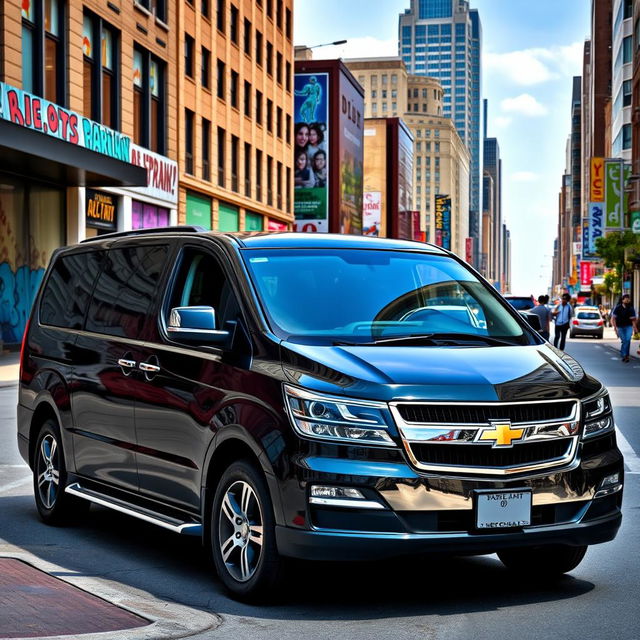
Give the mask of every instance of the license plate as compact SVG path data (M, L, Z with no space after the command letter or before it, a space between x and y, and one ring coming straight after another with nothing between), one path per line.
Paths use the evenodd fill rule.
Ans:
M531 524L531 515L532 493L530 489L504 491L476 492L476 529L499 529L523 527Z

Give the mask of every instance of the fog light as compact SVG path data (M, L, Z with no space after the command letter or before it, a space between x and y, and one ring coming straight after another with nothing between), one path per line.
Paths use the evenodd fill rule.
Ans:
M619 484L620 476L618 472L611 474L604 477L600 484L600 488L604 488L608 486Z
M311 504L320 505L331 507L336 507L362 509L385 509L384 505L374 500L368 500L359 489L348 487L311 485L309 501Z
M618 472L605 476L602 480L599 486L600 488L595 494L594 498L599 498L607 496L617 492L621 490L623 485L620 481L620 474Z

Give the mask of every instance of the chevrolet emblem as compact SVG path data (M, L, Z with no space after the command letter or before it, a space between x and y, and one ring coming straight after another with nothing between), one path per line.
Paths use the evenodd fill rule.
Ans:
M484 427L475 441L493 441L492 448L503 447L511 447L514 441L519 440L524 436L525 428L514 428L509 421L497 421L495 422L490 422L490 427Z

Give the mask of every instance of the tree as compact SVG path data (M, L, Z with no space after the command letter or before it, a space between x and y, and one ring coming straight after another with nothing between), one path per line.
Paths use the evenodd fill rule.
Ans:
M622 286L627 265L625 255L628 257L632 254L640 252L640 236L634 233L630 230L610 232L606 236L602 236L596 239L596 252L600 258L604 261L605 266L616 270L620 280L620 291L622 291Z

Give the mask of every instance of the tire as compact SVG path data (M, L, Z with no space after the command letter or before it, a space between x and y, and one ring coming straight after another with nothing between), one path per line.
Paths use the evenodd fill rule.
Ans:
M275 536L275 523L272 504L264 477L251 463L245 460L240 460L233 463L225 470L216 487L211 512L211 551L214 564L219 577L231 594L244 601L257 601L276 593L284 575L284 561L277 552Z
M578 566L584 557L588 547L584 546L549 545L550 546L509 549L498 552L498 557L506 567L512 571L528 577L541 578L547 578L558 577L572 570Z
M64 490L67 483L66 467L59 428L55 420L49 419L43 423L37 436L33 462L33 478L35 502L39 515L43 522L50 525L61 525L68 524L87 511L89 507L88 502L66 494Z

